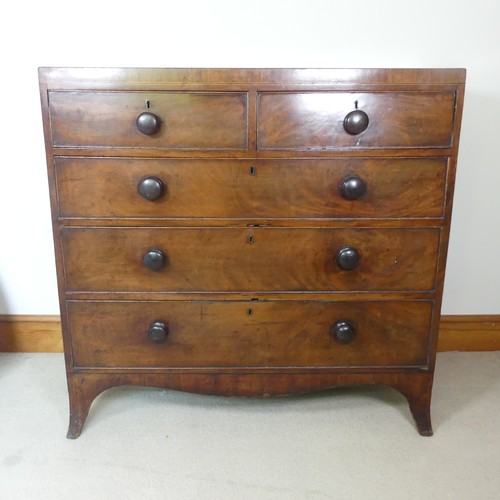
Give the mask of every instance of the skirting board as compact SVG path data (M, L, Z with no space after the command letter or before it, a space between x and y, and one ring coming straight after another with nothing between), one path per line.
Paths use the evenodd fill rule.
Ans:
M0 315L0 352L63 352L60 320L59 316L7 315ZM500 350L500 315L446 315L441 318L438 347L438 351L491 351Z

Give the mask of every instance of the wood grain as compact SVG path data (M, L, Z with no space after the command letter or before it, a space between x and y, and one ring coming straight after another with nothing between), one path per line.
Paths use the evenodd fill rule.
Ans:
M246 112L247 106L245 93L219 93L215 94L142 92L132 93L74 92L50 92L49 97L52 137L54 146L103 147L121 148L126 147L163 147L177 149L247 149L247 123ZM144 111L152 112L159 116L162 122L160 131L152 136L143 135L136 129L136 118ZM145 101L150 101L152 108L145 108Z
M406 87L416 89L463 85L466 75L466 70L461 68L431 69L393 68L244 68L230 70L219 68L112 68L43 67L39 69L39 80L42 86L52 89L105 89L118 90L145 89L149 90L166 89L212 88L221 86L233 88L247 88L249 81L263 88L273 87L282 88L321 88L341 90L354 87Z
M432 302L320 302L314 301L236 302L127 302L70 302L67 307L71 326L73 359L76 367L208 367L212 368L285 367L346 367L367 366L378 367L425 366L427 362L427 344ZM331 328L337 321L350 321L356 330L354 338L349 344L341 344L331 336ZM147 332L148 326L156 320L168 325L168 335L164 342L157 344L148 339Z
M260 95L258 133L258 149L265 150L334 150L344 148L428 147L446 147L451 145L454 114L455 96L453 92L433 93L335 93L318 92L314 93L264 93ZM370 122L366 131L358 135L351 135L345 132L343 125L345 116L356 107L368 114Z
M182 292L211 291L316 291L335 290L339 291L430 290L434 289L436 268L435 263L440 233L438 228L373 229L271 228L66 228L62 230L67 291L136 291L151 292L174 291ZM360 252L361 263L355 270L342 271L336 263L337 251L350 245ZM160 249L168 256L168 263L156 272L144 267L143 256L151 247Z
M117 158L65 158L55 159L60 218L100 218L238 218L384 218L441 217L444 209L444 191L447 166L447 160L443 158L293 160L208 160L180 159L172 160ZM157 176L165 185L165 195L153 202L146 200L139 195L137 185L146 176ZM345 200L340 193L341 182L350 176L359 176L367 185L367 194L358 200Z

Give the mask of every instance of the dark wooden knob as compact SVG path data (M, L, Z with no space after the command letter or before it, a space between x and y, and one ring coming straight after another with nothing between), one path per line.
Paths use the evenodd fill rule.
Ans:
M360 178L356 176L349 176L342 181L340 191L343 198L347 200L354 200L358 199L362 197L366 194L367 190L367 186L365 182Z
M356 332L354 325L350 322L346 320L341 320L334 323L331 327L330 332L333 337L339 342L343 344L348 344L354 339Z
M153 113L149 112L143 112L137 117L136 124L138 130L143 134L148 135L152 135L158 132L160 128L161 124L161 120L158 116Z
M367 129L369 122L368 115L364 111L355 109L347 114L344 120L344 128L346 132L352 135L356 135L359 134Z
M360 263L360 257L359 253L355 248L351 247L344 247L338 251L336 258L337 263L339 267L343 270L349 271L355 269Z
M139 182L137 187L140 195L147 200L152 201L156 200L163 196L165 188L163 181L159 178L154 176L148 176Z
M163 251L159 249L154 248L149 250L143 257L143 262L146 267L151 270L158 270L167 263L167 257Z
M147 331L148 339L155 343L160 343L164 342L169 332L168 324L160 321L154 321L149 327Z

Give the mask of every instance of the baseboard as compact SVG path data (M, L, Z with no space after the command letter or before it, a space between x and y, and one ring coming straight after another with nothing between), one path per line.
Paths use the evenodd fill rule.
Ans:
M60 316L38 315L0 315L0 352L63 352Z
M0 352L63 352L60 320L59 316L5 315L0 315ZM438 347L438 351L491 351L500 350L500 315L446 315L441 318Z
M493 351L500 350L500 315L443 315L441 319L439 332L438 351Z

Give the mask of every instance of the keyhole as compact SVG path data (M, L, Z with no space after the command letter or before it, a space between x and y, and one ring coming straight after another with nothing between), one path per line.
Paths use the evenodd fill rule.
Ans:
M358 108L358 101L357 99L354 103L354 106L357 111Z
M253 314L253 309L251 308L250 307L247 311L248 316L252 316Z
M249 235L247 239L247 240L249 244L253 244L254 242L254 237L253 235Z
M250 176L255 176L256 170L255 166L251 165L253 166L250 166L249 171Z
M147 109L150 109L151 107L151 102L150 100L146 100L145 103Z

